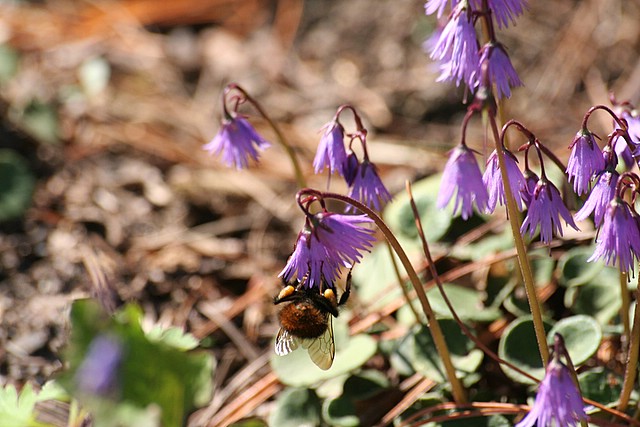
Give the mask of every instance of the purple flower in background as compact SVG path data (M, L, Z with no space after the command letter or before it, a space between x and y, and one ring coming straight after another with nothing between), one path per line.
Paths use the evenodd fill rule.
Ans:
M487 213L493 213L497 204L503 205L505 202L505 196L504 187L499 166L499 158L495 149L488 158L486 168L482 178L484 184L487 190L488 194ZM519 210L523 210L523 202L521 192L526 186L525 178L519 168L515 157L510 151L503 149L504 156L509 183L510 189Z
M620 115L627 122L628 128L628 133L632 143L637 147L633 150L631 149L624 138L620 136L616 137L613 143L618 157L622 158L627 167L631 167L634 162L634 154L638 154L638 148L640 145L640 116L635 116L627 111L623 111ZM614 123L615 129L619 129L618 123Z
M580 221L586 219L594 211L594 223L596 227L600 227L609 203L614 199L616 186L618 181L619 175L615 170L606 170L598 174L595 183L591 192L582 208L575 214L575 220Z
M372 223L371 219L364 215L345 215L328 212L322 212L312 216L299 234L294 251L279 276L288 281L294 278L299 281L303 281L307 275L306 287L319 287L324 279L330 286L338 276L340 267L345 266L349 267L360 260L362 251L369 251L374 241L373 230L364 227L360 224Z
M447 3L451 2L451 7L455 7L459 0L427 0L425 4L425 15L431 15L436 13L437 18L441 18Z
M106 395L116 390L118 385L118 370L122 359L123 351L122 345L117 338L105 335L99 335L92 340L90 344L84 359L75 374L75 380L80 391L94 395Z
M541 241L546 244L550 243L554 234L562 236L562 227L560 221L561 216L568 225L577 230L579 230L565 205L559 192L555 185L543 177L538 182L533 192L532 197L528 206L528 211L520 230L523 235L529 232L529 236L532 237L539 225Z
M268 142L260 136L246 119L241 117L229 117L222 121L221 129L211 141L202 147L211 154L217 155L221 153L223 162L229 167L234 166L238 169L242 169L248 167L249 158L258 161L258 152L256 148L264 149L270 146Z
M377 172L375 165L365 158L359 165L350 183L350 187L349 196L378 211L380 211L384 203L390 201L392 197L382 182Z
M526 1L522 0L488 0L489 8L490 8L499 28L506 28L511 23L515 23L516 18L522 14L528 6ZM477 0L477 4L482 2Z
M605 164L602 152L597 143L593 134L585 129L581 129L576 135L570 146L572 150L568 162L566 171L568 175L569 181L573 181L574 191L579 195L587 192L589 188L589 184L592 176L604 170Z
M512 64L506 51L502 45L498 43L487 43L481 50L478 71L472 77L473 83L469 86L474 87L480 83L480 75L479 71L483 63L488 62L488 71L490 82L496 86L496 92L497 98L507 97L511 96L511 88L523 85L516 72Z
M462 80L470 87L478 65L478 43L471 12L466 2L460 2L454 9L450 18L440 34L438 41L434 44L430 54L431 58L440 62L441 74L436 81L454 81L458 86Z
M640 236L639 221L632 213L628 204L621 199L617 198L610 202L604 215L604 221L596 240L596 248L593 254L587 261L592 261L603 258L605 263L612 266L617 263L621 271L626 272L634 270L634 259L640 259Z
M323 134L317 149L317 152L313 162L314 170L316 174L320 173L324 168L328 166L331 173L338 173L344 177L344 169L347 157L344 145L344 128L336 121L332 121L323 127Z
M555 357L547 365L545 376L539 387L535 402L531 410L515 427L546 427L557 426L568 427L575 426L582 420L587 420L583 402L580 392L573 381L569 369Z
M466 220L470 217L473 212L473 203L478 211L483 211L487 210L488 194L483 182L481 173L473 152L465 145L461 144L452 150L443 172L441 185L437 200L437 207L441 209L445 207L455 195L454 216L460 210L462 218Z

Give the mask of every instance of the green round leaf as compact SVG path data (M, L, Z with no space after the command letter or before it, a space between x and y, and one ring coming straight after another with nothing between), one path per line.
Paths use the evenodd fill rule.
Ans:
M500 310L496 307L485 307L483 300L483 296L478 290L447 283L442 286L447 296L459 317L464 320L487 322L493 321L501 316ZM427 292L430 304L437 315L451 317L450 311L437 287L434 287Z
M590 358L598 350L602 337L602 331L598 322L592 317L585 315L577 315L571 317L565 318L557 322L550 331L548 337L552 341L555 333L559 333L564 338L565 346L574 365L580 365Z
M502 233L494 235L490 235L480 240L476 243L461 245L457 245L452 248L451 256L463 260L480 260L495 253L513 248L514 242L512 233L508 226Z
M434 175L412 184L412 194L420 215L426 238L430 242L434 242L441 238L447 232L452 221L451 209L440 209L436 208L436 202L441 180L441 175ZM413 213L407 192L403 192L397 195L384 211L384 216L389 226L398 237L403 237L417 240L418 236Z
M594 400L604 405L608 405L617 401L620 397L622 389L622 378L612 372L604 370L602 367L582 373L578 377L581 391L584 397Z
M560 273L559 278L559 283L564 286L569 287L582 285L587 283L597 275L602 269L604 265L600 262L586 262L593 253L593 247L576 247L571 249L561 256L558 262L558 268Z
M283 427L315 426L320 425L321 403L314 391L310 389L294 388L287 388L278 397L276 401L276 406L269 418L269 425Z
M14 151L9 149L0 149L0 221L4 221L20 217L29 206L31 202L35 182L35 178L26 159Z
M538 347L532 319L528 316L523 316L511 322L504 331L499 343L498 353L501 358L513 364L534 377L541 379L544 377L545 371ZM536 384L532 380L504 365L500 367L508 377L517 382L525 384ZM545 323L545 331L549 330L550 326Z
M344 395L348 396L352 399L364 400L374 396L389 386L389 381L386 375L379 371L375 370L364 370L355 375L350 376L344 383Z
M577 314L584 314L592 316L602 325L606 325L620 311L621 304L619 278L617 270L609 267L602 269L597 275L584 285L569 288L565 294L565 306Z
M360 425L360 421L356 413L356 409L351 399L346 396L341 396L337 398L325 400L322 407L322 414L324 419L329 425L339 427L355 427Z

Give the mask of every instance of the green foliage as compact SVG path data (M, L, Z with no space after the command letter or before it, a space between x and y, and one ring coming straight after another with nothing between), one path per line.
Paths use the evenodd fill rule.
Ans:
M565 295L565 306L571 309L573 313L591 315L603 326L609 323L619 312L621 305L619 275L616 269L606 267L602 267L598 272L587 280L569 287Z
M25 109L19 112L14 112L15 119L24 129L27 132L40 141L53 144L59 142L59 136L60 134L58 113L54 105L41 102L37 100L33 100Z
M212 392L212 372L215 364L209 353L184 351L194 347L194 339L187 335L182 335L175 328L165 331L152 330L148 336L141 328L142 312L136 305L128 304L112 317L107 316L96 302L91 300L81 300L74 303L71 312L72 331L65 358L71 367L61 380L64 386L94 414L96 426L145 425L156 425L160 422L165 427L182 426L186 415L195 407L206 404ZM107 333L119 339L123 344L125 354L117 372L119 389L113 395L105 396L88 395L79 389L76 376L93 338Z
M18 70L19 64L19 56L16 50L7 44L0 44L0 83L5 83L12 79Z
M582 373L578 377L581 391L584 397L594 400L604 405L608 405L617 401L620 397L622 389L622 378L612 372L608 371L603 368L598 368Z
M269 418L269 425L283 427L315 426L320 425L321 411L321 402L313 390L300 388L287 388L278 397L276 401L276 406Z
M555 324L548 335L550 342L552 342L555 333L559 333L564 338L565 346L574 365L577 366L583 363L596 353L602 339L602 332L599 323L592 317L585 315L577 315L562 319Z
M499 343L498 354L501 358L513 364L536 378L541 379L544 377L545 371L537 344L536 337L534 330L533 322L529 316L523 316L510 323L503 333ZM506 375L513 380L525 384L534 384L534 382L521 374L506 366L501 365L501 368ZM548 332L550 325L545 323L545 328Z
M500 310L496 307L485 307L483 299L483 294L477 290L453 284L447 283L443 285L446 294L457 314L463 320L485 322L490 322L496 320L501 316ZM437 287L433 287L427 293L431 306L437 315L451 317L450 311Z
M36 403L54 399L58 400L67 399L64 391L53 382L48 382L38 394L30 384L26 384L19 393L13 385L8 385L0 389L0 427L49 427L50 425L37 421L35 409Z
M438 192L440 187L441 175L437 174L412 184L412 194L420 215L426 237L429 242L434 242L444 236L451 224L452 220L451 209L437 209L436 204ZM385 209L384 216L389 226L397 237L411 239L419 242L414 216L407 192L402 192L394 197L393 201Z
M31 203L32 195L35 183L35 178L26 159L14 151L9 149L0 149L0 221L5 221L21 217Z
M439 356L429 330L427 326L415 326L409 334L399 341L395 356L391 361L393 366L400 370L407 370L402 364L408 364L414 371L419 372L439 383L447 383L446 376L442 362ZM451 319L439 319L438 321L444 334L447 345L451 354L452 362L458 374L466 385L473 384L478 378L476 371L483 359L483 352L474 348L474 343L463 334L456 322ZM401 362L399 367L397 362Z
M604 267L603 263L599 261L593 262L586 262L593 253L595 247L576 247L567 251L558 261L559 276L558 280L560 284L569 288L575 286L583 285L589 283Z

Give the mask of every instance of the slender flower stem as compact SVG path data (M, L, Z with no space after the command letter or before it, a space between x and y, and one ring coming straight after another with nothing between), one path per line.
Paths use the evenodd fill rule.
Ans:
M417 274L404 250L396 238L381 217L374 211L365 205L350 197L335 193L323 192L321 194L323 198L336 199L351 205L363 212L373 220L384 235L391 246L398 256L416 292L424 312L427 318L429 328L436 348L442 360L447 377L451 385L453 397L456 403L467 403L466 393L460 381L456 376L455 369L451 360L451 356L442 331L427 297L421 282Z
M640 350L640 303L637 302L640 301L640 278L639 276L636 294L636 301L637 301L634 314L633 325L629 340L628 353L625 374L623 382L623 386L620 397L617 409L620 411L625 411L629 403L631 394L634 388Z
M629 316L630 304L630 299L627 284L628 280L628 276L626 271L620 271L619 280L620 289L621 295L621 303L620 314L623 327L623 340L628 346L630 341L631 334L631 329Z
M246 100L250 102L254 106L261 116L265 119L276 135L277 140L288 156L293 167L297 183L300 188L306 188L306 182L296 154L290 143L289 143L280 129L270 117L259 103L252 97L242 87L235 83L230 83L225 89L225 96L230 90L234 89L240 92ZM226 103L223 102L224 107L226 112Z
M455 310L444 289L444 287L436 268L424 233L420 216L411 191L411 184L407 180L406 188L414 215L416 226L418 230L418 234L422 242L423 250L432 276L442 296L454 319L461 329L464 334L477 345L480 350L498 363L507 366L522 375L535 382L541 381L528 373L509 362L501 358L491 350L475 336L458 315Z
M401 274L396 260L394 256L394 251L388 240L386 244L388 250L391 263L399 285L401 289L407 303L417 322L421 324L421 319L419 314L413 304L409 294L403 282L403 279Z
M498 130L497 125L493 117L489 116L489 121L493 131L496 149L504 188L508 217L510 223L515 244L519 263L532 316L536 338L544 367L547 365L549 360L549 352L540 305L537 296L531 266L528 258L524 241L520 232L520 222L517 207L509 183L504 156L501 146L505 133L509 126L514 125L518 127L522 131L524 127L520 124L512 120L506 123L503 127L501 135Z

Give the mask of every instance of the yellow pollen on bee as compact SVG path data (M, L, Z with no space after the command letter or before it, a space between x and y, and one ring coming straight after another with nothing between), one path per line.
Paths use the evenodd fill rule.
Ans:
M331 289L326 289L323 294L324 297L334 303L335 303L337 299L336 298L335 292Z
M293 294L295 292L295 288L293 286L289 285L286 286L286 287L282 289L278 295L277 299L282 299Z

